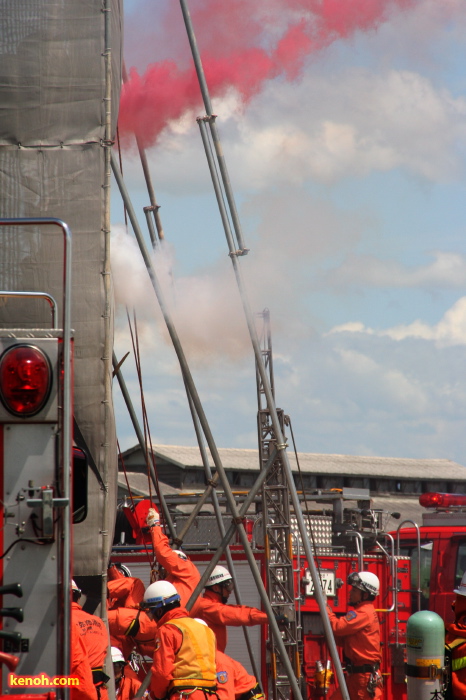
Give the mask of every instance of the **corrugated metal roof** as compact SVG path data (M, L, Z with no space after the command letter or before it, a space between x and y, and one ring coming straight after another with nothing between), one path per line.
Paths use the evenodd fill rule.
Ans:
M466 470L464 466L447 459L412 459L368 456L360 456L307 453L297 453L302 473L335 475L348 474L355 476L378 478L395 478L433 480L466 480ZM191 467L203 468L199 447L164 445L152 445L156 457L170 462L182 468ZM218 450L224 469L243 471L258 471L258 451L251 449L219 448ZM293 452L289 451L288 454L293 471L297 470L296 460ZM131 448L127 453L134 452L135 448ZM209 463L214 466L212 458Z
M127 477L131 492L135 496L140 496L149 497L148 476L145 474L135 472L127 471ZM159 481L160 488L164 496L179 494L181 490ZM118 474L118 487L127 491L127 482L124 474L120 472ZM156 493L154 488L152 485L152 494Z

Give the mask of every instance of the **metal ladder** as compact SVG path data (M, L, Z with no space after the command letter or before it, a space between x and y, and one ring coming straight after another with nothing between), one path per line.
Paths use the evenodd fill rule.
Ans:
M263 521L267 593L275 613L286 617L287 625L281 625L283 640L296 676L299 682L301 663L301 630L296 609L296 594L294 582L293 555L290 504L290 498L286 475L278 456L272 466L271 472L262 489ZM258 433L260 468L264 468L276 443L276 439L261 380L256 366L256 376L258 407ZM269 635L267 660L270 665L271 692L274 700L289 700L291 696L291 687L289 678L280 660L273 637ZM273 395L275 398L272 351L269 310L265 310L257 315L263 322L262 332L259 333L263 361L268 374ZM283 410L277 408L278 418L283 432L285 415Z

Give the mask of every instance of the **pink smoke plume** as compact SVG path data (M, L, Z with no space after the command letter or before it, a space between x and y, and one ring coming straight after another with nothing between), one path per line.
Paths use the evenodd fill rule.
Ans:
M204 0L203 5L191 13L195 32L199 26L198 41L209 90L212 97L221 96L232 86L237 90L246 104L258 92L264 82L282 75L289 80L295 79L300 75L306 56L323 49L338 39L346 39L357 31L374 30L387 19L390 10L408 8L417 0L266 0L266 4L241 0L218 4L218 0ZM120 106L119 127L124 141L128 134L137 133L146 147L153 145L168 121L179 119L187 110L196 108L202 113L202 102L194 67L182 71L173 60L150 64L142 76L133 67L123 88ZM264 19L276 28L283 22L283 16L293 16L272 47L264 48Z

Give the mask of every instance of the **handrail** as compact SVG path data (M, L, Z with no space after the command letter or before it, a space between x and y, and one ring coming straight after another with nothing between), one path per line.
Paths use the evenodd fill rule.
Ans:
M397 529L397 556L400 556L400 530L405 523L410 523L415 527L417 535L417 549L418 553L417 580L418 588L417 586L418 607L418 611L422 610L421 609L421 592L422 594L421 585L421 554L420 533L420 529L417 523L410 519L406 519L400 523Z
M65 633L62 640L62 653L63 665L62 674L68 676L70 672L70 662L71 648L69 634L71 627L71 609L69 592L71 588L71 536L72 522L70 484L71 464L71 429L72 421L71 398L71 231L66 223L59 218L0 218L0 226L41 226L48 225L57 226L62 230L64 239L62 328L63 333L63 424L61 446L61 462L63 466L63 497L69 501L63 508L64 518L64 528L61 552L63 565L62 572L63 606L63 620Z
M43 298L48 301L50 306L52 310L52 329L57 331L57 311L58 313L57 303L53 296L44 292L24 291L12 291L0 290L0 297L12 297L35 298Z
M393 536L389 533L384 533L384 536L390 540L391 544L391 548L392 554L390 555L380 542L376 540L378 546L387 557L390 561L391 575L393 583L392 590L392 604L389 608L381 609L377 608L377 612L393 612L397 607L397 594L398 592L396 578L396 567L394 547L394 540Z

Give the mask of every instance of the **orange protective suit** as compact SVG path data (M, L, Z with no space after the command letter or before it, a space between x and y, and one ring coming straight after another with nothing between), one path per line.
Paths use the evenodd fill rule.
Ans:
M97 693L93 681L91 668L86 648L82 638L73 624L71 627L71 661L70 676L79 680L79 686L72 686L70 689L70 696L71 700L97 700Z
M140 603L143 599L145 588L144 584L140 579L131 577L122 577L109 580L107 584L108 594L108 610L124 607L127 608L138 609Z
M166 580L174 585L180 597L181 606L185 606L196 587L200 579L200 573L195 565L188 559L183 559L170 547L168 539L158 524L150 528L150 533L155 556L158 562L167 572Z
M380 629L378 617L373 604L367 601L363 601L341 618L337 617L331 608L327 607L330 623L338 644L342 645L345 657L350 661L353 666L360 667L364 665L373 665L380 664L381 659L380 636ZM367 684L371 675L370 671L349 673L346 680L348 690L351 700L379 700L382 696L382 690L380 686L375 687L375 695L370 695L367 690ZM340 700L341 694L339 689L332 695L331 700Z
M238 700L246 693L253 690L257 685L257 681L255 677L249 674L243 666L237 661L223 653L217 650L216 657L217 681L217 693L219 700Z
M455 603L455 621L446 627L446 644L450 645L452 649L451 656L451 663L452 667L451 676L451 695L454 700L462 699L466 697L466 665L461 668L461 665L466 662L466 612L465 610L466 600L464 596L457 596ZM457 664L460 668L454 668Z
M155 698L162 698L169 697L171 693L180 693L181 689L189 690L190 700L206 700L206 696L215 693L216 685L215 637L212 631L206 626L190 618L188 612L185 608L175 608L167 612L159 621L152 669L151 690Z
M109 644L109 636L104 622L98 617L84 611L78 603L72 601L71 610L71 617L72 621L79 633L86 648L91 668L93 672L103 668ZM96 686L100 688L102 698L106 697L106 688L100 683L95 683Z
M132 677L123 676L120 682L116 687L116 700L132 700L135 696L141 685L140 681Z
M121 650L125 659L128 659L130 653L134 650L143 656L148 656L153 657L155 638L157 626L155 622L150 620L145 611L140 611L138 616L138 611L133 608L125 608L112 609L108 611L108 620L111 644ZM133 637L126 634L136 617L138 617L139 625L139 631Z
M227 633L226 626L252 626L260 624L266 624L268 620L266 613L252 607L240 605L230 605L222 602L219 595L207 588L202 596L198 598L190 612L191 617L203 619L215 633L217 641L217 648L224 653L227 643Z

